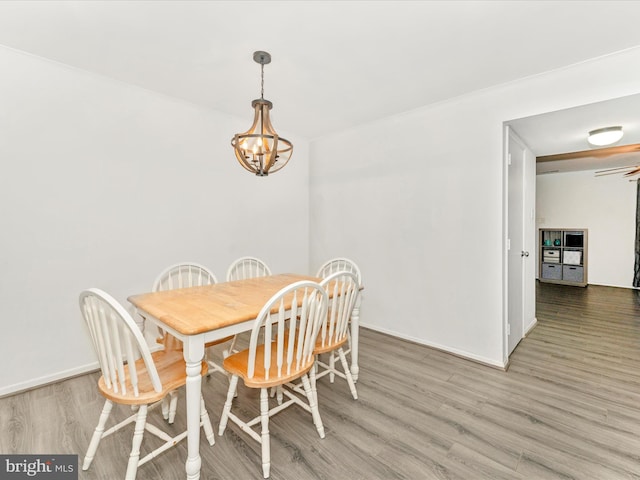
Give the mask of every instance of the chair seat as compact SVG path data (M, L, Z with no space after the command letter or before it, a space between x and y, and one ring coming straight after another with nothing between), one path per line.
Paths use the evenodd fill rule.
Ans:
M163 388L161 392L156 392L149 379L144 362L141 358L135 362L138 376L138 388L139 392L136 397L129 376L129 370L125 366L126 393L118 392L108 388L105 382L104 376L100 378L98 384L101 394L108 399L121 404L140 405L155 403L163 398L170 392L186 384L186 367L181 350L162 350L151 353ZM205 375L208 370L208 364L203 360L201 374Z
M348 337L344 336L342 340L333 342L327 342L326 340L324 346L322 343L322 339L318 337L314 350L315 355L323 354L328 352L336 350L344 345L348 341Z
M277 349L276 342L272 342L271 349L271 365L268 371L266 371L262 362L256 362L253 378L248 378L247 374L248 368L249 349L243 350L227 357L223 362L223 368L232 375L237 375L242 378L246 386L252 388L268 388L274 386L281 385L297 379L309 372L315 361L312 356L308 362L303 362L297 369L294 363L291 366L291 371L287 374L287 362L283 362L280 376L278 376L277 357ZM256 347L256 358L263 358L265 346L263 344Z

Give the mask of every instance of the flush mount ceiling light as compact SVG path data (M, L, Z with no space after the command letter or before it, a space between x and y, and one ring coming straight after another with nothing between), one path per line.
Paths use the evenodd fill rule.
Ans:
M253 60L261 65L261 98L251 101L254 109L254 122L248 131L235 135L231 141L237 159L245 169L259 176L266 176L279 170L284 167L291 157L293 146L289 141L279 136L275 131L270 121L269 112L272 108L272 103L264 98L264 65L272 62L269 52L257 51L253 54Z
M609 127L597 129L589 132L588 137L588 142L593 145L598 146L602 146L609 145L615 143L621 139L623 135L623 131L621 126L612 126L614 127Z

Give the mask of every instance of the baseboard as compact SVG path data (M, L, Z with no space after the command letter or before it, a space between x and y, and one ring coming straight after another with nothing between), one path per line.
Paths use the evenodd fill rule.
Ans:
M600 286L609 287L620 288L636 290L640 290L640 288L639 287L627 286L608 284L597 283L593 283L589 282L589 285Z
M71 369L40 377L0 388L0 398L21 393L25 391L40 387L77 376L82 375L99 370L99 365L97 361L89 364Z
M367 328L387 335L405 340L422 345L469 360L483 365L502 370L505 370L507 365L504 363L464 351L414 337L400 334L396 332L375 326L361 323L360 326L363 328Z
M589 281L587 285L587 286L591 285L596 286L611 287L616 288L620 288L636 290L640 290L640 287L636 287L627 285L617 285L613 284L601 283L593 282ZM536 278L537 281L540 281L537 277Z

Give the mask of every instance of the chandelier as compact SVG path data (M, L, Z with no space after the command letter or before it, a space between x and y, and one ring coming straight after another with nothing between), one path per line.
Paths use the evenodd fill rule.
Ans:
M231 141L237 160L247 170L259 176L266 176L279 170L284 167L291 157L293 146L291 142L279 136L271 124L269 112L272 108L272 103L264 98L264 65L271 62L271 56L268 52L256 51L253 55L253 60L261 65L261 97L252 101L252 106L254 110L254 122L248 131L234 135Z

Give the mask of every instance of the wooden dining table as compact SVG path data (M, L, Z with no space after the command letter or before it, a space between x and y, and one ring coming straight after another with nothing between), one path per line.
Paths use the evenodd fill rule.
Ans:
M200 427L201 363L204 359L205 343L250 330L261 309L270 298L281 289L297 281L306 280L321 282L321 278L296 274L281 274L202 286L185 288L133 295L128 298L143 318L153 321L160 327L183 342L183 353L186 364L187 445L186 476L188 480L200 479L201 459L199 451ZM351 329L352 343L351 358L352 362L351 369L356 380L358 371L358 358L359 302L357 302L351 318Z

